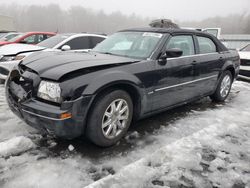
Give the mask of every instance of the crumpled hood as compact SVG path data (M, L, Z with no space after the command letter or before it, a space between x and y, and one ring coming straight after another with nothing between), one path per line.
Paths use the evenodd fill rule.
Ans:
M111 55L97 53L91 52L92 53L66 52L38 52L26 57L22 64L38 73L40 76L42 78L54 80L58 80L64 75L75 71L80 70L87 68L101 66L116 64L130 63L138 61L137 59L123 57Z
M42 47L35 45L21 44L17 43L15 44L11 44L5 45L1 47L0 48L0 55L5 55L9 56L11 55L15 56L13 55L18 55L20 53L26 52L39 51L45 49L45 47Z

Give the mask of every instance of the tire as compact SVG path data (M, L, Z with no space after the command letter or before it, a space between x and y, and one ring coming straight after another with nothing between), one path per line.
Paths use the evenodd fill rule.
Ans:
M223 73L218 84L214 94L209 97L213 100L211 101L217 102L221 102L225 101L225 100L228 96L230 92L233 80L233 78L231 72L227 70L228 71L223 72ZM222 91L223 89L224 86L224 92ZM227 80L228 78L228 82Z
M130 125L132 119L133 113L133 103L131 98L128 93L122 90L111 90L100 95L95 101L90 111L87 123L86 135L89 140L95 144L102 147L106 147L111 146L117 143L126 133ZM126 110L123 112L124 108ZM119 104L121 105L119 108Z

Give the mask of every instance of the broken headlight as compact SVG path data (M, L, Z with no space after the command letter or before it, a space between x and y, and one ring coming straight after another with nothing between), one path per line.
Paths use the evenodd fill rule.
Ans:
M2 62L8 61L12 61L15 60L15 56L2 56L0 60Z
M43 99L46 100L58 103L60 103L62 102L61 93L61 89L59 85L59 83L52 82L43 80L42 82L41 80L39 87L37 95L38 97Z

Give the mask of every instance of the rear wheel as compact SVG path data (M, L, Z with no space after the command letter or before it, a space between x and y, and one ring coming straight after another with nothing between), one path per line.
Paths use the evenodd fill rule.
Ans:
M133 111L133 104L131 98L128 93L122 90L115 90L110 92L106 92L99 96L95 102L91 110L89 115L87 128L86 133L88 138L94 143L99 146L105 147L113 145L125 135L130 124L132 119Z
M232 75L230 71L225 71L222 75L218 85L214 94L210 96L211 99L216 102L223 102L228 96L230 92L233 80L233 79Z

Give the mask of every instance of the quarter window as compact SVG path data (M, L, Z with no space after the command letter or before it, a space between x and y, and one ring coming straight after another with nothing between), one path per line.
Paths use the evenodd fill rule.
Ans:
M167 45L167 48L165 49L170 49L177 48L183 51L182 57L183 56L193 55L195 54L195 50L194 46L193 37L188 35L179 35L177 36L173 36L170 40Z
M209 38L205 37L198 37L200 36L197 37L198 41L200 54L212 53L217 52L217 50L216 46L213 41Z

